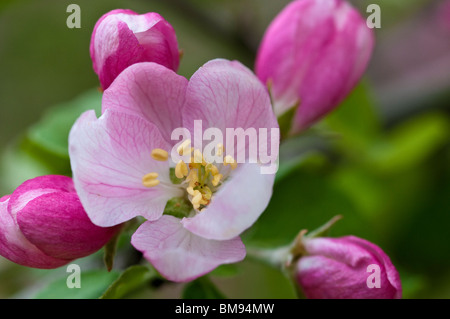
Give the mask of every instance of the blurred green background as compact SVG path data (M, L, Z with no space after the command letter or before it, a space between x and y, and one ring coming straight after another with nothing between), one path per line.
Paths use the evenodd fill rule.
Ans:
M375 2L381 6L382 28L376 30L376 48L365 78L339 109L304 135L286 142L281 149L281 165L271 203L261 218L243 237L248 247L274 247L289 243L302 228L313 230L338 213L345 217L332 230L332 236L354 234L378 244L390 257L400 272L405 298L450 298L450 185L449 181L450 137L449 113L450 99L450 18L442 9L449 1L421 0L356 0L352 2L366 16L367 5ZM239 60L252 69L257 48L265 29L273 18L289 1L283 0L101 0L92 1L34 0L1 0L0 12L0 195L8 194L24 180L43 174L70 174L67 146L67 133L76 117L85 109L99 108L98 79L93 71L89 53L90 36L96 21L103 14L115 8L128 8L140 13L156 11L173 25L184 54L179 73L189 78L204 62L218 57ZM55 270L37 270L18 266L0 257L0 298L32 298L36 296L52 298L96 298L137 258L125 235L120 244L114 271L108 274L102 265L101 252L76 262L88 271L83 274L83 290L69 290L65 285L65 267ZM292 284L278 271L247 258L243 263L217 269L208 277L228 298L291 298L295 296ZM179 297L188 287L191 291L212 283L204 279L187 286L143 278L142 282L121 297ZM81 29L70 29L66 27L67 5L77 3L81 9ZM142 278L138 268L134 278Z

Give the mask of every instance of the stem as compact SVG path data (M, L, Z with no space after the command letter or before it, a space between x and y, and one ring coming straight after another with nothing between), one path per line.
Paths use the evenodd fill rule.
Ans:
M248 248L247 253L248 257L252 258L254 260L259 261L265 264L278 269L283 270L285 267L286 263L289 259L291 247L289 246L278 248L273 249L253 248Z

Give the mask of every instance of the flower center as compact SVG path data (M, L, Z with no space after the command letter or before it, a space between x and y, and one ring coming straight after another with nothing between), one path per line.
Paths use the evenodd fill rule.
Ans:
M213 195L228 176L231 170L233 170L237 167L237 163L231 155L223 156L224 152L224 148L222 144L218 144L215 149L216 155L222 158L222 163L215 165L206 161L201 151L191 147L191 140L185 140L177 149L178 154L184 156L190 155L190 160L187 164L181 159L176 165L174 171L176 178L180 181L179 186L185 189L189 200L195 210L200 211L209 205L212 199ZM158 179L158 174L153 172L145 175L142 179L142 184L146 187L154 187L160 184ZM159 161L164 161L168 160L168 152L161 149L153 149L151 155L153 159Z

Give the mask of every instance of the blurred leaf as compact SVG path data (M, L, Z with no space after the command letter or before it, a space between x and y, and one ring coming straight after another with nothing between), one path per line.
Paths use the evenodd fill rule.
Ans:
M327 160L321 151L323 151L329 147L329 142L324 138L319 136L303 134L305 135L297 136L287 139L280 145L279 158L279 165L275 180L276 183L280 181L297 169L304 161L309 160L314 157L318 164L320 161L323 165Z
M418 165L422 162L440 147L448 144L450 137L449 121L445 114L432 113L418 116L399 125L393 130L383 142L376 144L370 151L368 161L368 166L382 173L392 172L396 172L400 170L407 170Z
M239 273L231 277L217 277L213 278L215 284L227 297L235 299L247 298L258 299L289 299L296 298L295 288L293 282L280 270L261 262L247 258L239 264Z
M150 279L156 275L156 273L147 267L139 265L135 265L130 267L124 271L116 281L114 281L101 297L101 299L119 299L136 290L147 283Z
M225 265L221 265L215 269L210 273L210 276L225 277L229 277L234 276L238 274L240 270L238 264L223 264Z
M186 284L182 296L183 299L225 299L225 297L216 287L210 280L208 277L204 276L191 282Z
M31 142L41 147L45 150L62 157L68 157L68 138L70 130L77 119L82 113L93 108L98 116L101 112L101 103L102 95L97 89L88 91L69 102L63 103L52 108L47 111L39 122L32 126L28 132L28 137Z
M81 288L67 288L67 277L60 278L51 283L43 290L38 293L35 297L37 299L92 299L99 298L106 289L119 277L119 273L114 271L110 272L96 270L92 271L81 272Z
M450 222L450 182L449 184L450 175L449 171L443 173L441 169L436 172L440 175L437 181L434 185L425 184L424 187L428 188L433 187L427 190L427 196L417 203L409 212L409 218L402 220L403 224L398 228L395 238L395 254L399 260L411 270L423 272L428 271L428 276L432 276L433 273L441 274L450 268L450 236L449 228ZM405 247L410 247L410 249L405 249Z
M336 215L343 215L344 219L332 228L332 233L343 235L352 234L366 238L371 232L371 228L362 215L358 214L352 201L319 172L314 170L308 165L312 162L306 161L290 174L275 184L272 198L267 208L252 228L245 232L242 237L246 244L254 246L264 246L271 247L288 244L293 240L300 230L304 229L313 230L326 222ZM313 167L317 164L312 161Z
M24 181L38 176L52 174L57 174L70 176L71 172L70 163L68 158L59 156L49 152L31 143L28 139L24 138L8 146L1 156L0 171L1 178L0 182L0 186L2 193L11 192Z
M339 107L325 118L324 124L333 130L342 135L342 138L338 141L348 149L354 152L364 148L375 139L380 133L380 125L378 116L375 111L375 107L367 84L364 82L357 86L349 96L343 101Z

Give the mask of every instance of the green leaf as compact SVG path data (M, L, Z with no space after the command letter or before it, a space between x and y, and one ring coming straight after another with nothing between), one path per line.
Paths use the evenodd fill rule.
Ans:
M225 299L225 297L216 287L206 275L202 277L197 279L187 284L184 289L182 296L183 299Z
M71 101L57 105L47 111L38 123L37 123L30 128L27 135L30 141L47 151L63 157L68 157L68 136L71 128L79 116L84 112L92 109L96 111L97 115L101 113L101 103L102 95L98 90L94 89L84 93Z
M67 277L60 278L51 283L43 290L38 293L35 297L37 299L95 299L101 296L107 287L119 277L119 273L114 271L110 272L94 270L92 271L81 272L81 288L67 288Z
M150 279L156 276L156 272L145 266L136 265L130 267L124 271L116 281L114 281L100 298L103 299L117 299L121 298L145 285Z

